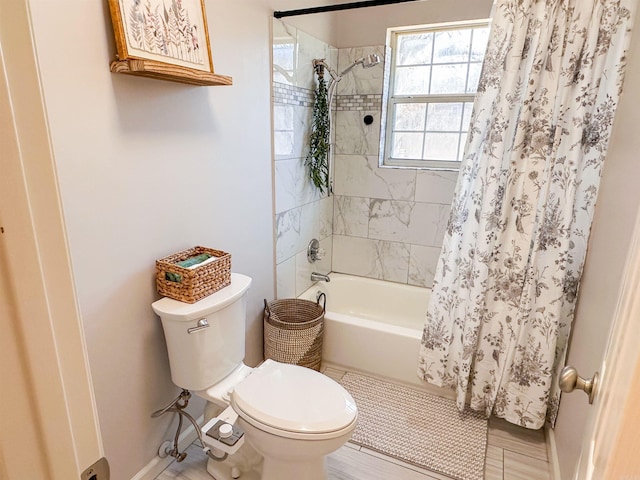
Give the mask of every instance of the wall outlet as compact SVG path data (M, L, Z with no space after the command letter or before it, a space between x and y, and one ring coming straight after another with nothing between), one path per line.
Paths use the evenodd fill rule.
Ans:
M108 462L106 458L102 457L96 462L85 470L80 476L80 480L109 480L110 473L109 466Z

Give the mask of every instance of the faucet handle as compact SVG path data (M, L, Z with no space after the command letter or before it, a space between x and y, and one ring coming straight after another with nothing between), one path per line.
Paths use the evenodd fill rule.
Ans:
M307 249L307 258L310 264L323 258L326 252L325 250L320 248L320 245L318 240L314 238L310 242Z

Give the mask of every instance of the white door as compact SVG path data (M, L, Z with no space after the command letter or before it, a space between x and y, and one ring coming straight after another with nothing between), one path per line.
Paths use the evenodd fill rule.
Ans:
M580 460L576 470L575 480L634 479L640 479L640 410L637 406L640 392L640 294L640 213L636 223L608 343L600 370L600 378L593 405L587 419ZM587 377L591 377L594 372L580 372ZM576 391L570 395L584 395L580 392Z
M82 473L103 455L83 332L77 305L49 137L32 40L27 0L0 0L0 333L0 469L0 480L64 480L79 479ZM99 474L98 480L106 480L105 475Z

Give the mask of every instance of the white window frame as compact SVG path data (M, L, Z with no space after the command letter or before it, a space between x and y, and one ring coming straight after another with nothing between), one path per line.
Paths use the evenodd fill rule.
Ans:
M387 52L387 56L390 60L387 65L386 79L383 92L383 106L381 132L380 158L379 163L381 167L402 168L448 171L459 171L461 161L457 160L402 159L391 157L394 117L394 105L404 103L457 103L474 102L476 93L462 94L393 95L395 78L397 47L398 36L402 34L444 31L486 26L490 26L490 19L478 19L478 20L389 28L387 32L387 44L390 48Z

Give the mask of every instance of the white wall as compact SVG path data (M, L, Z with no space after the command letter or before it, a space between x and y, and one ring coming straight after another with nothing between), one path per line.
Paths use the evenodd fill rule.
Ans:
M380 45L385 44L387 28L403 26L480 19L489 17L493 0L423 0L423 1L350 10L340 11L336 21L338 32L334 45L340 48Z
M640 102L640 16L636 16L631 46L629 51L624 90L617 110L611 139L604 168L578 301L572 336L566 364L575 366L584 378L591 377L600 367L613 318L637 212L640 206L640 191L637 186L640 175L640 164L637 160L637 153L640 149L640 138L637 134L637 126L640 122L640 112L637 107ZM581 391L562 395L555 432L559 457L562 469L562 479L569 480L579 456L586 417L590 411L587 397Z
M174 433L168 430L169 419L150 419L150 413L168 403L179 391L171 382L161 325L149 306L156 299L153 260L199 243L232 253L233 270L253 276L247 323L247 363L254 364L262 358L261 299L274 296L269 78L269 42L270 12L263 1L244 2L206 1L215 72L233 76L233 87L197 87L109 73L109 62L116 55L107 2L30 0L38 56L80 308L85 331L106 456L110 460L113 479L129 479L154 457L160 444ZM200 414L203 402L194 400L194 412Z

